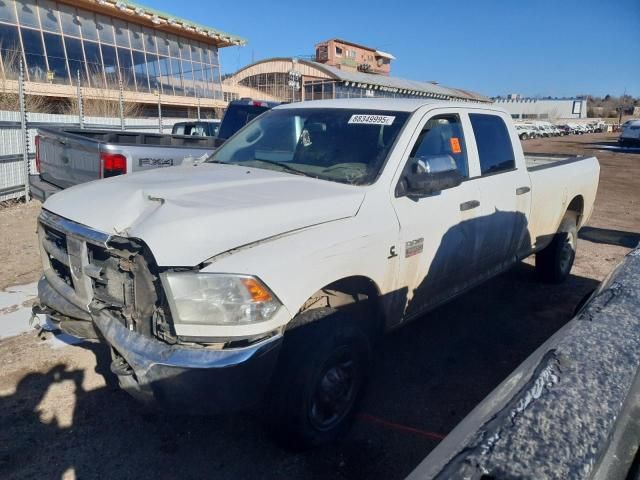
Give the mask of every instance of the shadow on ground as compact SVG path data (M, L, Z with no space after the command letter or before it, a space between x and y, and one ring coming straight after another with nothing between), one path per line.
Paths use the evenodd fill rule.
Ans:
M446 434L483 398L535 349L570 319L575 306L583 296L598 284L594 280L573 276L561 287L537 283L532 266L521 264L515 268L387 337L376 350L372 378L354 427L341 443L305 453L293 454L280 449L265 436L256 419L249 415L214 417L171 416L147 411L113 385L91 391L82 389L83 370L70 370L63 364L53 365L44 373L31 373L20 380L15 394L0 398L0 478L59 478L72 468L77 478L134 478L138 479L181 478L337 478L354 479L375 478L402 479L436 446L438 435ZM75 385L75 406L69 424L42 418L38 406L50 388L65 380ZM85 344L98 356L100 365L109 365L109 351L101 344Z
M585 226L579 232L579 238L595 243L613 245L628 248L636 248L640 242L640 233L598 228Z
M627 145L623 146L616 140L611 141L605 141L585 143L582 147L589 149L594 149L596 150L603 149L614 151L617 153L636 154L640 154L640 145Z

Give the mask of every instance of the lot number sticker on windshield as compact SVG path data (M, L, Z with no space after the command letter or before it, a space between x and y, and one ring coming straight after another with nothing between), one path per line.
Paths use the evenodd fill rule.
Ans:
M358 124L381 125L392 125L395 119L395 116L379 115L357 114L353 114L347 123L352 124Z

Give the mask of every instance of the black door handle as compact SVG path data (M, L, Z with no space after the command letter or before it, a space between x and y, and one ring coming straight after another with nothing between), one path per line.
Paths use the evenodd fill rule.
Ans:
M520 187L516 189L516 195L522 195L527 193L530 192L530 187L526 186L522 187Z
M464 202L460 204L460 211L465 211L470 210L476 208L480 206L480 202L476 200L469 200L471 201Z

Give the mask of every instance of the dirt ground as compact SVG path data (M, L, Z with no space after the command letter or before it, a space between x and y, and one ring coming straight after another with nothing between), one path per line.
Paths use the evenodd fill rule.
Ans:
M37 254L37 250L36 220L40 210L40 203L36 200L27 204L14 202L0 207L0 292L9 286L29 283L38 279L42 270L40 258Z
M480 400L545 340L569 320L578 301L592 290L640 239L640 153L625 153L601 148L615 145L615 135L598 134L525 141L526 152L597 155L602 169L595 211L589 225L581 231L576 262L570 280L559 286L542 285L536 279L530 262L526 262L387 337L376 353L372 378L354 426L342 443L295 455L280 449L267 438L251 414L209 418L171 416L145 410L115 386L113 376L103 368L108 364L108 352L103 345L91 343L52 349L33 332L0 341L0 478L134 478L138 479L179 478L404 478ZM34 227L38 204L0 209L0 290L9 285L36 281L39 273Z

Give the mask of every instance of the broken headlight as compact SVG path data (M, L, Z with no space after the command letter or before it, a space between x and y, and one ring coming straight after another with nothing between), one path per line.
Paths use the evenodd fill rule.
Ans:
M250 276L226 274L191 272L169 272L161 274L162 281L166 292L174 323L179 324L226 325L248 324L269 320L275 315L281 304L272 292L257 278Z

